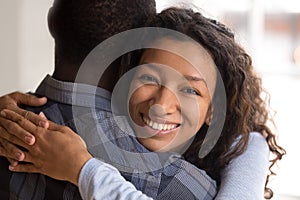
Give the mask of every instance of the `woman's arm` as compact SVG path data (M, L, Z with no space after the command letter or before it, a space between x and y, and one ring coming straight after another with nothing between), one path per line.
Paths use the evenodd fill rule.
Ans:
M123 199L125 200L129 199L136 200L134 199L141 200L150 200L152 199L136 189L133 184L125 180L121 175L117 169L112 166L101 161L95 158L91 158L83 167L80 173L78 184L79 190L81 195L83 199L107 199L108 197L111 199L119 199L119 200Z
M7 119L2 119L2 123L5 128L20 132L21 130L33 134L36 138L34 145L22 144L29 152L24 152L25 156L24 161L29 162L28 164L11 164L9 168L13 171L18 172L41 173L56 179L68 181L78 186L83 199L135 199L148 200L152 199L136 189L130 182L126 181L114 167L92 157L87 150L84 142L77 134L67 127L58 125L49 121L49 125L48 129L36 125L39 121L44 119L30 112L26 115L26 119L20 115L10 110L3 110L0 115ZM35 122L34 124L30 120Z
M265 139L260 133L255 132L251 132L248 145L246 151L236 158L232 160L222 173L222 176L220 188L216 198L216 200L223 200L258 199L264 199L264 188L268 171L269 159L269 149Z
M267 172L268 160L269 151L264 138L258 133L251 133L248 148L244 153L232 161L224 171L219 192L216 199L239 199L244 196L257 197L263 197L263 190ZM82 179L82 185L79 181L79 187L82 193L86 195L100 195L104 194L95 188L103 187L103 182L98 181L103 175L101 172L101 166L98 171L96 166L91 168L95 170L84 170L80 173L87 173L91 176L83 176L87 178ZM99 161L93 161L89 167L96 165L99 165L106 168L107 174L113 175L111 180L113 180L112 185L116 186L115 189L121 188L120 186L127 188L126 191L131 191L131 188L136 191L138 196L142 194L136 190L132 184L128 182L124 184L126 182L116 169L109 165L103 165L103 162ZM31 120L37 125L43 119L31 113L26 117ZM67 132L72 130L60 130L62 127L57 125L57 130L61 131L58 134L63 134L71 137L72 134L78 136L74 133L68 135ZM68 177L78 177L78 175L82 166L80 166L77 175L72 175ZM21 119L13 119L21 123L22 123L23 116ZM73 180L66 179L77 184L77 182ZM31 132L22 132L25 134L29 134ZM62 136L56 139L62 140ZM56 142L52 142L52 144L60 144ZM85 163L87 159L80 162ZM39 130L36 127L33 131ZM56 162L50 161L51 164ZM46 140L48 144L50 140ZM69 146L63 144L61 146ZM50 149L54 149L52 145ZM65 175L65 171L63 170L63 174ZM63 177L56 177L60 179ZM77 156L74 160L78 159ZM26 122L30 122L27 119ZM19 130L14 132L20 132ZM111 189L114 190L113 186ZM38 135L40 137L43 135ZM33 134L37 135L37 133Z

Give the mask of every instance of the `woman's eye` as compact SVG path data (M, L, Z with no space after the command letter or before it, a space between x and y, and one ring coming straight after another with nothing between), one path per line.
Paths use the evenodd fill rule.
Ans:
M199 92L197 90L190 88L185 88L181 90L183 92L189 94L201 96Z
M144 83L147 84L159 84L157 79L154 77L150 75L143 75L138 78Z

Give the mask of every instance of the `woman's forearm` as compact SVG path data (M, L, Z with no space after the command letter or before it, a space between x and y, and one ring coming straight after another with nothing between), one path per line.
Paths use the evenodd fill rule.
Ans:
M125 200L129 199L134 200L152 200L152 199L136 189L133 184L125 180L121 175L118 170L110 165L103 162L94 158L92 158L86 162L81 171L79 177L78 185L81 196L85 200L93 199L98 200L102 199L121 200Z

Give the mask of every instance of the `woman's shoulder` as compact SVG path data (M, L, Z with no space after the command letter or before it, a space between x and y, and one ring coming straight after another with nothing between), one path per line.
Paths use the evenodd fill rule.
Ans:
M257 132L250 132L249 136L248 147L249 148L256 148L256 150L258 150L257 148L261 149L259 150L264 150L265 152L269 152L269 147L265 138L261 133Z

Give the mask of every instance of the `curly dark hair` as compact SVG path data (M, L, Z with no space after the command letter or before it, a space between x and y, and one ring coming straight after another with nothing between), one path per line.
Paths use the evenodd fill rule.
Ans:
M55 56L57 62L61 59L66 59L72 64L80 65L83 60L91 50L104 40L116 34L129 29L137 27L145 23L149 16L150 15L156 15L156 9L155 0L55 0L52 7L51 26L55 29L52 33L55 40Z
M203 46L211 55L221 75L225 87L227 102L227 109L224 113L225 117L225 122L222 130L221 135L213 149L203 158L199 158L198 154L208 129L208 126L204 125L198 132L191 145L183 155L188 161L203 169L220 184L221 172L231 160L244 152L247 148L250 132L259 132L264 136L271 152L275 155L274 159L270 161L269 173L266 181L265 190L265 198L271 199L274 193L267 186L270 176L275 174L271 169L278 160L286 153L284 149L277 144L276 136L267 124L273 120L269 108L269 95L262 87L261 80L255 72L252 65L252 59L240 45L236 42L233 32L223 24L212 19L206 17L201 14L190 9L171 7L158 14L147 22L145 26L152 27L166 28L177 31L186 35L193 39ZM263 99L261 94L266 93L267 98ZM141 50L139 53L134 55L141 55Z

